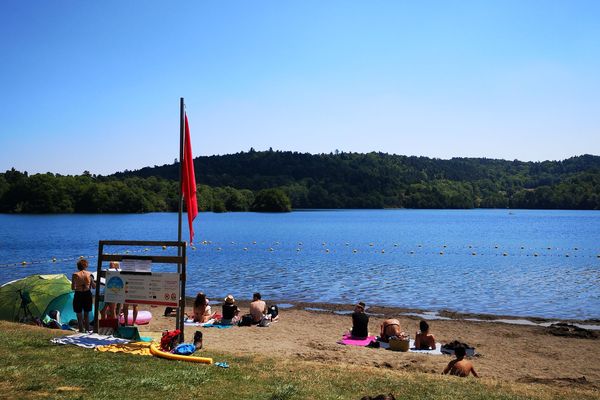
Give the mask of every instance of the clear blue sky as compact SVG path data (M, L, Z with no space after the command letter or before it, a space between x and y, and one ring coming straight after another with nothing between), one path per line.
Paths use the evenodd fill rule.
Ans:
M169 163L178 156L179 97L186 97L194 155L226 154L254 148L320 153L336 150L362 152L373 151L444 158L460 156L529 160L562 159L586 153L600 154L600 1L398 1L135 1L34 1L7 0L0 2L0 171L14 167L22 171L78 174L85 170L100 174Z

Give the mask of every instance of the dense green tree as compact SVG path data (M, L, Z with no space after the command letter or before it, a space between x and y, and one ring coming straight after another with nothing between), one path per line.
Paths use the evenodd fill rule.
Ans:
M279 189L264 189L259 191L255 198L252 208L253 211L264 212L287 212L291 211L291 202L283 190Z

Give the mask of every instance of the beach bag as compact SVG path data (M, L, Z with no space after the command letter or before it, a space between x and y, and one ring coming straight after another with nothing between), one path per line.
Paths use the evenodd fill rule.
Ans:
M160 346L163 351L169 351L176 347L179 342L179 338L181 331L177 329L176 330L163 332L161 339Z
M244 314L238 324L238 326L251 326L253 323L253 318L251 314Z
M394 336L390 337L388 341L389 345L389 349L395 351L407 352L409 349L410 343L410 339L408 335L403 332L400 336Z

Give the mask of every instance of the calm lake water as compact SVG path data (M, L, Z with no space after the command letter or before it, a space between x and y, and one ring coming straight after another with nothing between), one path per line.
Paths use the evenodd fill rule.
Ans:
M432 310L446 309L462 312L583 319L600 317L600 211L482 210L328 210L324 211L300 211L284 214L236 213L201 213L195 221L196 239L195 250L189 249L187 295L203 290L212 299L221 300L228 292L241 299L248 299L253 291L260 291L266 299L352 304L359 300L373 304ZM172 213L153 213L138 215L0 215L0 283L35 273L72 273L78 256L96 256L98 240L124 239L133 240L177 240L177 215ZM127 249L114 247L106 251L125 251L165 254L173 253L173 249ZM35 263L25 266L19 265L23 261ZM166 269L157 265L154 270Z

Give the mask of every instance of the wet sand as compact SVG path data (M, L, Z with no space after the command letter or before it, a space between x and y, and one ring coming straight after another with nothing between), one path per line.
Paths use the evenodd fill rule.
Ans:
M436 340L443 343L458 340L475 347L478 354L473 360L476 370L482 377L512 382L536 383L587 388L600 388L600 339L587 339L552 335L547 327L477 321L470 321L464 318L491 320L491 316L462 315L453 313L439 313L443 317L452 319L430 319L429 323ZM186 340L190 341L195 330L203 331L205 348L236 355L259 354L288 359L307 360L332 364L352 364L439 374L452 358L448 356L437 356L340 345L336 342L351 325L351 317L342 313L352 311L352 305L290 303L290 308L280 310L280 320L269 327L235 327L228 329L185 327ZM419 317L400 315L411 310L387 307L373 307L367 310L370 314L369 333L377 335L382 321L388 317L399 318L402 328L413 337L418 329ZM146 308L154 314L151 324L139 327L142 335L158 338L163 330L175 328L175 317L162 317L163 308ZM248 302L238 302L243 314L248 311ZM221 306L215 304L212 311L220 311ZM598 325L598 321L588 321L584 323ZM536 323L551 322L537 319ZM189 305L185 312L192 313Z

